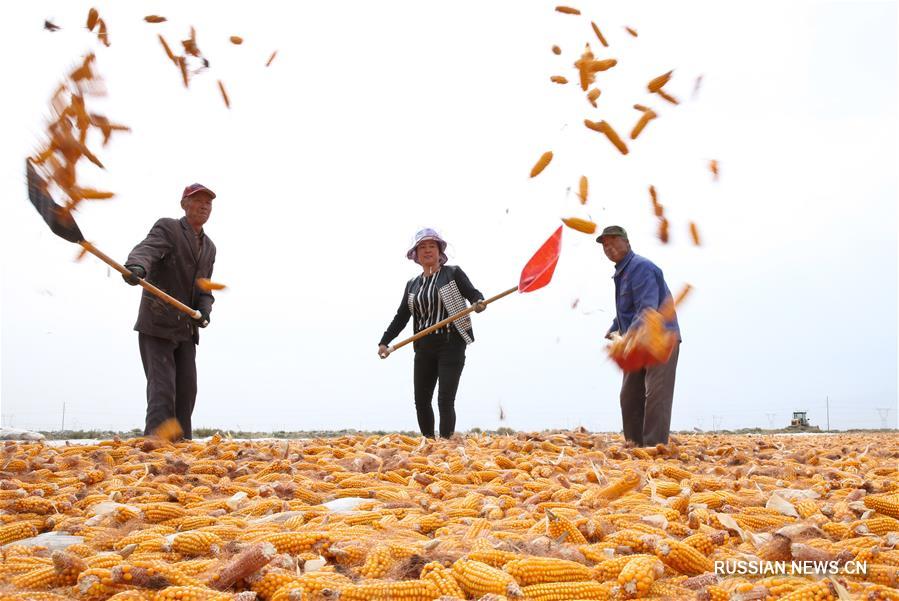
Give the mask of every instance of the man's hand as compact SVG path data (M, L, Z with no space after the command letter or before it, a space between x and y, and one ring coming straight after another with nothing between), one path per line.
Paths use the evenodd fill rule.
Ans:
M209 314L204 310L200 309L201 317L197 319L198 318L192 318L192 321L195 326L199 328L205 328L209 323Z
M476 313L480 313L484 311L487 307L487 304L483 301L485 300L478 300L474 305L474 310Z
M605 338L605 339L609 340L613 340L620 335L618 333L617 331L610 331L606 333Z
M138 285L140 280L146 278L146 271L141 265L125 265L125 268L130 271L130 275L122 275L124 281L132 286Z
M389 348L385 345L379 345L378 349L378 353L379 357L383 359L388 357L390 353L390 352Z

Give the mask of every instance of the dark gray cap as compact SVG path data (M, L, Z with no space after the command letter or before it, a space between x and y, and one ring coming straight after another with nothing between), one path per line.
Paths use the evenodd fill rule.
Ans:
M602 243L605 236L617 236L622 238L627 241L628 239L627 233L623 227L615 225L605 227L602 232L596 239L597 243Z

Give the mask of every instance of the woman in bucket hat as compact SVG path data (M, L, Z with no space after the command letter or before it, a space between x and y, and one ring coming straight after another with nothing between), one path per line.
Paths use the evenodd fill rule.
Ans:
M486 309L483 296L473 285L460 267L447 265L446 243L434 229L426 228L416 233L413 244L405 256L421 266L423 272L407 282L396 315L380 340L378 354L383 358L389 355L388 344L400 334L411 317L415 333L467 308L466 300L474 305L476 313ZM427 437L434 437L434 413L432 407L433 392L438 382L439 433L441 437L448 438L454 434L455 420L454 402L465 360L466 345L474 341L471 319L467 315L414 342L414 398L420 432Z

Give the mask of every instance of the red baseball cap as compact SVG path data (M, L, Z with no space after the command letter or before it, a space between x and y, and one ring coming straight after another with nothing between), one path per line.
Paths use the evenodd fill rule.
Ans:
M199 183L195 183L185 187L182 196L182 200L199 192L203 191L209 194L212 199L213 199L217 196L213 191Z

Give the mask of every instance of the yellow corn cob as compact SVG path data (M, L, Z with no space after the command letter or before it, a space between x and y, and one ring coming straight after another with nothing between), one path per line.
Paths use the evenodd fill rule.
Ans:
M520 586L525 586L539 583L573 581L585 581L591 579L593 571L589 567L573 561L548 557L528 557L510 561L503 566L503 570L511 575Z
M820 580L822 581L807 585L795 590L780 598L779 601L836 601L837 597L836 590L833 585L829 580Z
M731 593L723 587L716 584L706 586L703 591L703 595L701 598L707 601L730 601L731 597Z
M13 510L18 513L35 513L40 515L44 515L55 512L57 509L55 505L51 500L36 496L31 496L27 497L21 497L13 500L11 505Z
M131 563L133 564L130 568L132 572L138 568L142 568L146 569L150 576L158 577L164 579L170 584L174 586L203 587L204 583L200 580L182 571L177 564L173 564L165 560L140 558L131 558ZM123 581L128 582L129 578L122 578ZM117 567L112 569L116 572L119 568ZM126 567L122 565L122 570Z
M718 509L726 503L731 504L739 503L737 497L732 493L725 491L708 491L704 492L694 493L690 495L689 500L690 504L700 504L704 505L709 509Z
M385 545L377 545L366 556L365 562L360 570L361 575L366 578L381 578L386 575L394 561L393 555L389 546Z
M111 570L104 568L90 568L80 573L75 588L79 597L91 601L105 599L123 590L127 590L125 586L113 583Z
M105 601L153 601L155 594L153 591L137 590L126 590L115 594L107 599Z
M490 549L475 550L470 552L467 556L469 559L487 564L494 567L500 568L508 562L522 557L519 554L503 550L490 548Z
M877 584L866 587L864 600L869 601L899 601L899 590L889 587Z
M654 480L657 495L664 497L671 497L679 495L682 491L682 487L679 483L668 480Z
M756 581L756 586L764 586L768 591L769 595L775 598L780 598L808 585L809 581L805 578L792 576L778 576L766 578Z
M688 588L679 585L672 580L657 580L653 581L646 594L647 598L659 598L667 600L686 599L692 599L696 597L696 592Z
M27 572L11 579L11 584L16 587L26 589L42 589L53 588L65 584L59 574L54 567L51 565L38 568Z
M813 515L819 511L817 502L813 499L802 499L793 503L801 518L805 519Z
M899 518L899 494L891 493L889 494L868 495L863 498L865 507L872 509L884 515L895 518Z
M470 595L480 596L489 593L494 593L514 597L521 597L521 589L512 576L501 570L480 562L462 558L455 561L452 567L452 573L463 590Z
M694 534L682 540L684 544L694 547L704 555L708 556L712 554L716 547L726 542L727 536L726 532L720 531L712 534L704 532Z
M639 474L633 471L626 470L621 477L615 480L607 486L598 491L597 495L602 498L609 500L616 499L638 486L641 480Z
M294 554L312 550L314 546L328 541L328 536L325 532L309 531L303 531L299 532L281 532L273 534L266 534L253 538L253 542L268 542L274 545L277 552Z
M184 531L207 527L215 525L218 521L214 518L203 515L189 515L182 518L178 518L176 523L172 525L180 531Z
M146 521L153 523L161 522L172 519L184 517L187 511L184 507L176 503L161 502L159 503L151 503L141 506L140 509Z
M213 533L193 530L181 533L175 535L171 546L172 550L178 553L190 556L213 554L217 554L224 544L221 538L217 535Z
M0 545L4 545L19 540L32 537L37 535L37 530L34 525L28 522L19 522L0 526Z
M666 476L674 480L679 482L683 480L692 480L695 474L679 466L671 464L667 464L662 467L662 473Z
M565 582L534 584L521 588L527 601L569 601L575 599L605 601L613 599L617 585L613 582L600 583L593 581L584 581L580 582Z
M628 555L615 557L598 562L593 568L593 579L602 582L616 580L623 569L632 559L657 559L654 555L642 554Z
M840 540L849 536L851 531L848 524L841 522L826 522L819 527L833 540Z
M271 596L271 601L301 601L305 599L317 599L324 598L321 592L327 589L333 590L345 586L350 585L354 582L345 576L331 572L311 572L296 578L296 581L280 588Z
M895 588L899 586L899 567L890 565L872 564L866 564L866 569L864 574L858 574L850 575L851 578Z
M391 581L373 582L357 585L347 585L333 588L339 592L339 600L344 601L370 601L386 599L401 601L433 601L441 594L432 582L420 580L408 580L406 581Z
M172 586L161 590L156 593L154 597L154 601L228 601L232 599L232 595L204 587Z
M54 551L51 556L54 568L59 576L59 582L63 585L72 585L76 583L78 575L88 567L84 559L75 554L64 551Z
M874 534L882 536L889 532L899 532L899 520L886 516L880 516L854 522L849 526L851 531L860 534Z
M280 589L286 587L295 585L300 586L302 583L297 575L287 571L278 569L266 569L263 573L257 574L250 578L250 588L254 592L263 600L270 599Z
M656 557L635 557L625 564L618 576L617 581L625 595L630 598L641 597L645 596L654 581L662 577L664 573L664 565Z
M714 565L711 560L696 549L679 541L671 539L665 539L655 545L656 556L664 562L667 566L681 574L694 575L714 571Z
M616 547L629 547L634 553L640 553L647 550L653 538L653 535L649 535L641 531L632 529L624 529L611 534L604 539L602 543Z
M573 544L586 544L587 542L585 538L571 521L546 509L546 534L552 539L561 542L565 542Z
M440 595L447 595L463 599L465 598L465 594L452 574L451 571L438 562L430 562L421 569L420 578L431 582L437 589Z

